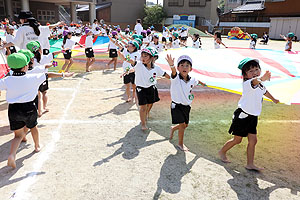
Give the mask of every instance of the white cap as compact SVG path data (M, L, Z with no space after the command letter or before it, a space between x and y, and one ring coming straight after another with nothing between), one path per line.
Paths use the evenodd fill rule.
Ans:
M183 55L179 57L177 61L177 67L178 65L182 60L186 60L190 62L192 66L192 59L187 55Z

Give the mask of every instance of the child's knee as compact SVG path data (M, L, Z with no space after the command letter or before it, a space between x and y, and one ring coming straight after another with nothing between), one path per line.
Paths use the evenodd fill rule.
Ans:
M242 142L242 138L234 138L233 141L235 144L240 144Z

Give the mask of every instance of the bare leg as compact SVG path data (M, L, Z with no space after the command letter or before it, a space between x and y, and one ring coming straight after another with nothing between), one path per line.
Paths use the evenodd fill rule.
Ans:
M229 150L234 146L241 143L242 139L242 137L238 136L234 136L234 138L229 140L229 141L226 142L219 152L218 152L220 157L223 162L228 163L230 162L227 158L226 154L228 150Z
M147 110L146 119L149 119L150 117L150 111L152 108L153 104L147 104Z
M69 63L71 61L66 59L65 58L65 62L61 70L65 71L65 69Z
M133 89L132 94L132 98L135 99L136 99L136 85L134 84L132 84L132 91Z
M69 72L69 70L73 63L73 59L71 58L66 70L66 72Z
M125 83L126 88L127 102L130 102L131 101L130 94L130 83L126 84Z
M178 138L178 147L183 151L189 151L189 150L183 143L184 132L186 127L187 127L185 123L181 123L180 125L179 123Z
M146 124L146 119L147 105L141 105L140 108L139 112L140 116L141 123L142 127L142 130L147 130L148 128Z
M48 97L47 92L48 91L44 91L43 93L42 91L43 106L43 108L47 113L49 110L47 108Z
M42 115L42 95L40 91L38 91L38 117L41 117Z
M171 126L170 137L169 139L172 140L173 138L174 132L179 129L180 124L178 124L174 126Z
M86 72L89 72L90 60L90 58L87 58L86 67Z
M95 58L93 57L92 57L89 65L89 69L91 65L95 62Z
M114 60L114 70L116 70L117 62L117 57L115 57Z
M247 155L247 164L246 169L260 171L264 169L262 168L260 168L254 165L254 163L255 147L257 142L257 138L256 134L248 134L248 138Z
M39 138L39 134L37 126L33 127L35 128L30 129L31 131L31 132L35 146L35 152L39 152L40 150Z
M13 168L16 168L16 162L15 164L16 154L17 150L21 142L24 137L25 133L23 128L19 129L14 131L15 136L13 140L12 141L10 151L8 158L8 160L7 165Z
M25 125L24 128L24 132L25 132L24 136L22 140L22 142L27 142L27 138L26 137L29 130Z

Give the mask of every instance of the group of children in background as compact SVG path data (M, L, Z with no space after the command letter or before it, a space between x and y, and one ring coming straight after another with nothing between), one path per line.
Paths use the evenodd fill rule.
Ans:
M108 48L110 60L106 67L113 63L115 71L118 57L123 61L122 65L123 71L121 76L126 87L127 102L135 101L138 105L142 130L148 130L147 122L150 111L154 103L159 101L159 94L156 86L158 77L164 77L171 80L171 107L172 125L170 135L170 140L178 130L178 148L184 151L189 151L183 142L184 132L189 123L190 106L194 98L192 91L195 86L200 85L205 86L207 85L188 74L192 71L193 61L188 55L181 55L175 64L175 59L169 53L166 58L171 70L171 74L167 73L154 63L158 58L158 53L167 48L173 48L186 47L188 37L192 38L194 48L201 49L202 44L199 34L189 35L189 29L182 27L178 29L174 27L170 28L163 27L161 42L159 34L155 31L153 26L143 30L138 19L135 30L131 32L129 25L123 34L119 26L100 25L96 19L93 24L84 26L72 23L69 27L58 24L53 27L52 38L63 38L62 50L51 54L44 52L39 42L35 41L29 42L26 46L28 50L20 50L17 54L13 44L7 48L8 55L7 60L9 66L13 72L12 75L0 80L0 90L7 90L8 111L11 129L16 134L12 142L11 152L8 158L8 165L14 168L16 167L15 160L17 148L22 140L26 141L26 133L30 128L35 144L35 149L38 153L40 148L38 136L38 131L36 127L40 103L36 103L38 91L45 92L48 88L47 77L72 76L71 72L64 75L64 71L68 72L73 62L72 57L72 49L76 44L85 48L85 53L87 58L86 71L90 72L90 67L95 61L93 47L93 38L99 36L106 36L110 38ZM247 160L246 168L250 170L262 170L254 164L254 155L257 138L257 121L261 111L263 94L275 103L279 103L266 89L263 82L271 79L271 73L267 71L262 77L261 70L258 60L247 58L240 62L239 68L243 77L243 94L238 104L238 108L235 112L229 132L233 134L234 138L228 141L219 152L220 157L223 162L229 162L226 155L227 151L241 142L244 137L248 137ZM50 63L58 53L63 53L65 60L61 73L51 73L46 70L52 66ZM217 32L213 35L207 32L209 36L214 37L214 43L215 49L219 49L221 45L228 47L222 42L221 33ZM72 36L77 35L86 35L85 46L72 40ZM289 33L287 37L281 36L287 41L286 50L291 50L293 34ZM14 28L8 24L7 35L7 43L13 43L15 39L9 38L13 33ZM255 49L258 34L251 34L250 48ZM268 37L264 37L263 43L268 43ZM44 102L48 103L46 96Z

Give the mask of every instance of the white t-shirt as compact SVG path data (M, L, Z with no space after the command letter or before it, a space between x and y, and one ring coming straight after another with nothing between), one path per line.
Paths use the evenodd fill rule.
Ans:
M129 51L125 48L123 52L124 57L127 59L138 61L140 60L140 53L137 51L132 53L128 52ZM132 68L134 67L129 63L130 62L124 61L122 67L123 67L123 71L125 72L131 69Z
M38 90L39 86L46 80L46 77L44 73L40 73L38 74L28 74L21 76L9 76L5 78L0 80L0 90L6 90L6 99L9 104L16 103L24 103L33 101L36 97Z
M72 49L73 47L76 43L74 40L70 39L66 39L66 42L64 46L65 49Z
M10 34L7 33L6 36L6 42L9 43L14 41L14 36Z
M107 34L106 29L102 28L101 29L101 34L102 32L103 36L107 36Z
M183 37L187 37L188 36L188 32L186 31L182 31L184 32L180 32L180 36Z
M154 42L151 42L149 46L152 47L156 48L158 52L164 51L163 50L163 45L160 43L156 44L158 45L154 44Z
M166 73L160 67L154 64L152 68L150 69L147 68L141 61L137 61L136 65L134 66L135 70L135 83L136 85L144 88L148 88L152 86L152 85L156 85L158 76L162 76Z
M62 28L58 28L57 31L58 34L63 34L64 29Z
M254 40L252 40L251 39L249 48L254 49L255 49L256 44Z
M45 68L45 65L41 65L39 64L35 66L34 66L32 70L29 70L25 73L28 74L34 74L43 73L47 73L48 70Z
M27 49L26 46L30 41L36 41L38 40L38 36L35 33L33 29L33 28L28 25L23 25L23 26L19 28L13 41L14 45L19 47L21 49Z
M179 39L177 39L173 41L172 44L172 48L180 48L180 43Z
M185 81L179 73L177 73L175 77L171 77L171 89L170 87L171 97L172 101L176 103L185 105L189 105L191 104L193 99L194 99L194 95L191 93L193 88L193 87L197 85L199 81L194 78L189 76L189 81L185 82Z
M136 31L138 35L141 35L141 33L143 30L143 28L141 24L139 23L138 22L135 26L134 30Z
M81 32L81 28L76 28L75 31L75 33L80 34Z
M252 87L251 82L254 79L249 79L251 80L244 81L243 84L243 91L241 99L239 100L238 107L242 109L243 111L247 113L255 116L259 116L261 112L262 108L262 107L263 96L266 92L267 91L264 85L262 84L257 85L255 88Z
M117 49L117 46L111 41L109 41L109 49ZM116 41L115 39L114 41Z
M200 41L198 40L194 41L193 42L193 46L191 47L196 48L201 48Z
M50 49L50 45L48 37L49 38L51 34L50 28L49 30L49 26L39 26L40 34L38 38L38 42L39 41L41 45L41 49Z
M169 33L168 32L168 31L163 30L163 37L167 38Z
M89 36L87 36L86 39L85 44L85 48L92 48L93 46L93 36L91 35Z

